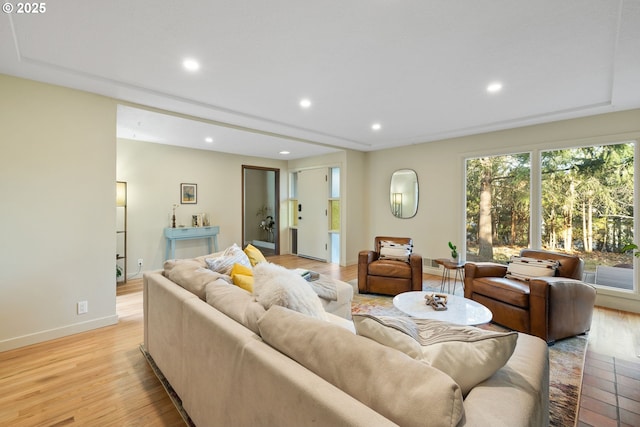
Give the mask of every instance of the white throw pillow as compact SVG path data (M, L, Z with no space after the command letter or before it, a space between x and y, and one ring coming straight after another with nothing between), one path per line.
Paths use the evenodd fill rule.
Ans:
M353 318L357 333L422 361L447 374L457 382L465 396L478 384L490 377L507 363L515 348L518 336L517 332L502 333L483 330L475 327L455 325L451 323L428 319L418 319L406 317L396 317L361 315L353 314Z
M282 306L309 316L323 320L327 320L326 313L318 296L313 290L307 281L295 272L273 263L263 262L256 265L253 270L253 276L254 280L253 289L253 294L257 302L261 304L267 309L274 305Z
M380 254L379 259L388 259L409 262L409 258L412 252L412 245L406 244L398 243L391 241L382 240L380 243Z
M251 268L251 264L249 259L245 252L235 243L226 249L221 256L213 258L206 258L205 261L209 269L216 272L227 275L230 275L234 264L239 264Z
M526 257L512 256L509 262L507 271L505 277L507 278L528 281L532 278L539 277L554 277L559 264L557 260L545 260L534 258Z

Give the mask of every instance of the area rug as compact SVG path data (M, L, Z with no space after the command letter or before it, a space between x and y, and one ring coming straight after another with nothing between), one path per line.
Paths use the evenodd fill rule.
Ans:
M578 336L572 338L561 340L549 347L550 373L550 426L562 427L575 425L579 401L583 367L587 340L586 336ZM353 299L352 306L352 314L365 314L391 316L407 316L393 306L392 297L356 294ZM480 325L484 329L507 331L502 327L494 324Z

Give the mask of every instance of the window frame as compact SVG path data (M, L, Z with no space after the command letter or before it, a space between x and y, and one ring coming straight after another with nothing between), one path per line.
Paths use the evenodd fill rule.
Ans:
M463 251L466 257L467 249L466 229L467 183L467 160L484 157L505 156L527 153L530 155L530 214L529 239L531 248L542 249L542 176L541 169L543 152L598 146L633 143L634 147L633 212L633 223L634 231L638 229L640 202L637 197L639 193L640 151L640 140L636 137L605 137L603 138L588 138L577 141L560 141L523 145L514 150L502 149L492 149L463 153L461 159L463 176L462 185L462 205L463 209L461 215ZM599 294L625 298L640 299L640 283L638 279L640 258L633 257L633 290L628 290L596 285ZM640 246L640 232L634 232L633 242Z

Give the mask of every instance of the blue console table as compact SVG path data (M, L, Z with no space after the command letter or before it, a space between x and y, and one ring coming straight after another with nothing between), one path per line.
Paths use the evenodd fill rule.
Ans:
M165 260L170 259L175 259L175 242L178 240L207 239L209 253L218 252L218 247L217 236L219 233L219 226L207 226L203 227L192 227L170 228L165 228L164 233L166 240Z

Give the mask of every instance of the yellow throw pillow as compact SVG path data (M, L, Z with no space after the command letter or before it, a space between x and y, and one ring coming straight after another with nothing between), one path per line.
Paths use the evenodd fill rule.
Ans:
M244 251L245 253L248 257L252 266L254 266L259 263L268 261L266 259L259 249L250 244L249 244L245 247Z
M252 269L248 267L241 264L236 263L232 268L231 273L231 278L234 284L239 287L249 292L253 293L253 285L254 281Z

